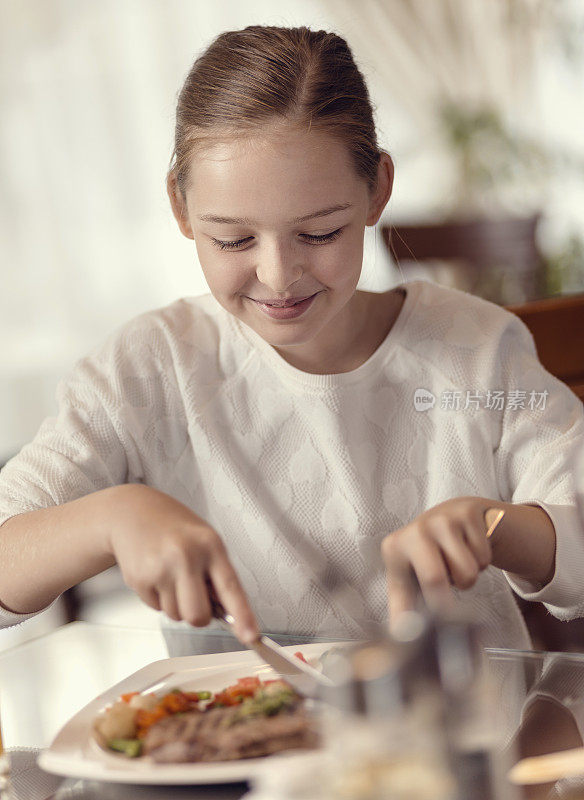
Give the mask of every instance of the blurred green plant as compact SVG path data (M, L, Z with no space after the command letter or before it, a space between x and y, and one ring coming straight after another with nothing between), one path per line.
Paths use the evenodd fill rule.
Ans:
M584 290L584 238L581 234L573 232L562 246L554 252L549 254L545 258L545 268L546 290L549 295L580 291Z
M458 103L448 101L440 104L438 112L442 132L454 157L458 172L456 206L456 213L463 209L505 207L505 190L513 185L522 186L537 184L550 177L554 157L541 143L511 131L507 126L500 111L493 107L472 108Z
M584 0L380 0L360 5L363 35L354 30L366 62L375 48L382 56L376 65L379 79L413 122L410 140L402 145L401 160L416 159L430 148L440 159L440 191L430 185L429 200L423 214L435 221L501 217L524 217L555 213L553 201L564 180L567 186L584 179L584 157L580 144L564 145L572 137L563 138L562 121L545 117L554 104L546 105L558 81L566 91L565 97L579 103L584 62ZM549 256L552 283L579 274L577 266L568 267L568 261L578 257L570 241L561 246L563 268L553 266L560 257L556 251ZM491 297L509 298L521 289L512 285L513 276L502 274L491 277L482 290ZM352 6L352 0L321 0L332 8Z
M443 102L439 110L440 125L453 157L458 174L456 196L450 212L455 217L475 215L480 210L488 214L497 213L521 214L525 212L525 201L533 198L535 208L539 207L547 182L554 176L564 175L568 180L584 180L584 162L581 157L561 149L549 147L527 136L511 131L499 110L493 107L470 108L459 103ZM579 233L571 233L559 247L542 253L544 290L548 295L584 290L584 239ZM491 300L515 291L512 286L505 288L501 283L502 278L492 277L492 285L481 287L481 293Z

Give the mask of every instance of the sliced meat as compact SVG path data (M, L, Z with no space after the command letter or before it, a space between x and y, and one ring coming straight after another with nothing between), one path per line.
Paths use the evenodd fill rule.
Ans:
M300 708L294 711L281 713L271 717L259 717L218 732L214 743L218 749L217 757L212 760L222 760L257 757L274 753L289 749L306 748L315 748L318 744L318 738L314 725L314 720L310 719L303 709Z
M241 719L237 707L214 709L204 713L192 712L164 719L152 726L143 742L143 753L162 763L219 761L258 757L290 749L318 747L318 738L313 721L300 705L290 710L283 711L273 716L252 717L248 719Z

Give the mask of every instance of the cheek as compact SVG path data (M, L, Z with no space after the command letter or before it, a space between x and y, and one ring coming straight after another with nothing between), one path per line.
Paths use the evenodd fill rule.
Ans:
M337 245L321 247L324 252L318 260L319 264L319 275L323 282L333 285L353 284L360 274L362 265L363 251L363 238L355 235L341 238Z
M228 294L241 287L244 282L248 279L249 269L236 254L210 253L200 254L199 259L203 272L209 286L214 294Z

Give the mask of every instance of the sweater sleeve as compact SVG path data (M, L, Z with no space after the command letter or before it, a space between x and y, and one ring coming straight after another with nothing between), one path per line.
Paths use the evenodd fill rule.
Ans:
M122 378L120 372L119 348L110 344L97 355L84 359L78 363L69 379L60 383L57 391L58 411L57 415L44 421L34 439L6 464L0 473L0 526L12 517L24 513L65 503L101 489L126 482L139 480L139 464L135 447L126 427L120 423L120 402ZM16 614L0 607L0 627L16 624L29 618L32 614Z
M582 590L584 570L584 522L578 512L575 499L576 481L584 481L584 476L576 476L573 467L577 453L584 445L584 415L582 403L570 389L547 372L539 362L531 334L520 320L511 316L501 340L499 376L507 398L499 444L495 453L497 474L501 497L515 503L538 505L546 511L553 522L556 534L556 557L554 577L543 588L506 573L510 586L524 599L543 602L552 614L562 620L584 615L584 594Z
M97 385L96 364L88 358L77 365L71 377L60 384L57 391L58 414L44 421L32 442L24 446L20 452L5 465L0 474L0 525L15 515L71 501L87 494L125 481L127 473L127 461L125 452L117 432L114 412Z

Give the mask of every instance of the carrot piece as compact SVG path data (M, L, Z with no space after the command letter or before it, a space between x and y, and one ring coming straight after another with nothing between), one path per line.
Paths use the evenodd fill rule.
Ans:
M121 695L121 700L124 702L129 703L130 701L133 697L138 695L139 694L138 690L133 692L129 692Z
M238 686L247 689L245 690L253 689L254 691L260 687L261 682L258 676L250 676L249 677L239 678L237 682Z
M167 711L171 713L171 714L185 711L191 708L192 702L181 692L174 692L168 694L162 698L160 705Z
M137 731L137 738L144 738L150 727L161 719L162 719L170 715L162 706L158 705L154 710L150 711L139 709L137 712L135 720Z
M224 690L216 695L212 706L216 707L217 705L228 706L238 705L241 701L241 695L237 695L233 693L233 691Z

